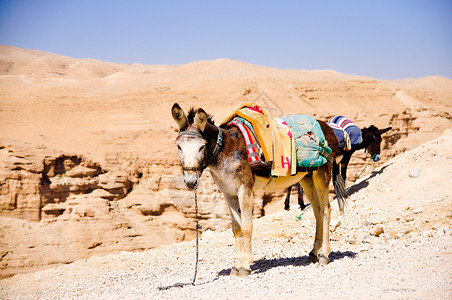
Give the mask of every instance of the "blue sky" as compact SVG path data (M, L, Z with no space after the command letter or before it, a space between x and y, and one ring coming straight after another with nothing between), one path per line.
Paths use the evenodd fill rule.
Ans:
M452 0L414 0L274 1L212 1L78 0L0 0L0 44L45 51L77 58L93 58L120 63L165 64L182 64L205 59L228 58L283 69L301 69L305 70L332 69L348 74L364 75L382 79L392 79L438 75L452 78Z

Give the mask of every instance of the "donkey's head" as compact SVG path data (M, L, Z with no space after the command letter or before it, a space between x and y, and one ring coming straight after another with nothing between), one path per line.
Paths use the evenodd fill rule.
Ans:
M208 122L211 122L209 117L204 110L200 108L197 110L191 109L187 117L186 115L177 103L175 103L172 108L172 115L179 127L179 134L176 140L176 144L179 150L179 156L184 176L184 181L187 187L191 190L195 190L199 183L202 172L206 166L207 156L207 149L206 151L207 142L205 134L205 129Z
M366 128L361 129L362 135L363 140L362 143L366 151L370 153L376 163L379 159L379 154L380 156L382 138L381 137L382 134L393 128L389 127L384 129L378 129L376 126L372 125L368 128L364 127Z

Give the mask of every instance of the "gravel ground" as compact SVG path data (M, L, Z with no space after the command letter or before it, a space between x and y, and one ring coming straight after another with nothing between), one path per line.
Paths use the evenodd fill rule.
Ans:
M306 254L292 255L299 252L296 244L288 243L284 240L258 245L280 250L280 257L272 259L265 258L257 260L253 267L253 273L247 278L232 278L228 276L233 256L233 246L203 241L197 281L194 287L191 283L194 265L194 247L192 243L188 243L142 253L125 253L118 255L79 261L72 264L30 274L16 276L13 280L9 279L3 280L1 294L4 299L154 299L175 299L183 297L190 299L236 299L240 298L259 299L329 298L356 299L369 298L373 299L420 298L450 299L452 295L450 261L452 252L451 246L452 238L449 236L438 239L433 238L406 246L403 242L395 241L385 247L378 249L374 247L369 251L350 249L336 250L332 256L334 260L325 267L309 263ZM171 287L178 283L188 284L181 287ZM169 287L165 291L159 287Z
M309 209L301 215L297 207L255 220L253 242L255 262L252 266L252 273L248 278L228 277L234 258L234 242L231 232L205 232L200 242L200 257L197 284L191 285L194 272L195 248L194 241L176 244L138 253L124 252L118 255L96 257L33 273L21 274L0 281L0 299L175 299L179 298L198 299L326 299L396 299L403 298L452 299L452 135L449 134L396 157L379 170L375 171L352 188L345 214L339 214L336 203L332 203L331 241L332 251L330 264L323 266L309 263L307 255L311 248L314 234L314 217Z

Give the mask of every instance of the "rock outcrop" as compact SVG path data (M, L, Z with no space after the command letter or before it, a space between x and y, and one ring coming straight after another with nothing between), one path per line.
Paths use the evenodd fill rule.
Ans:
M162 245L193 238L195 212L191 193L186 190L177 165L153 164L141 167L141 171L109 171L99 164L79 155L65 153L16 141L0 140L0 255L1 277L53 264L67 263L96 254L147 249ZM214 187L212 179L207 173L198 192L199 210L199 218L204 230L215 230L224 229L229 226L228 212L218 189Z
M91 206L93 199L118 200L124 197L134 185L127 175L117 174L103 170L99 164L91 161L79 155L63 153L42 148L36 148L21 142L0 140L0 215L19 218L37 222L43 220L51 221L61 215L95 216L96 210L83 212L73 209L77 203L83 202L85 206ZM98 213L102 214L104 210L100 209Z

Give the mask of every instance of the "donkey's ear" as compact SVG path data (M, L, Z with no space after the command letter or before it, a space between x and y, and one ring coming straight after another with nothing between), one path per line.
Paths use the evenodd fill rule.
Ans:
M195 122L197 126L201 132L204 132L205 127L207 123L207 113L201 108L199 108L195 116Z
M184 112L183 111L180 106L176 103L175 103L172 108L172 115L174 119L179 126L179 130L181 130L187 127L188 122Z
M380 135L392 129L392 127L387 127L389 128L381 129L380 128L379 133Z

